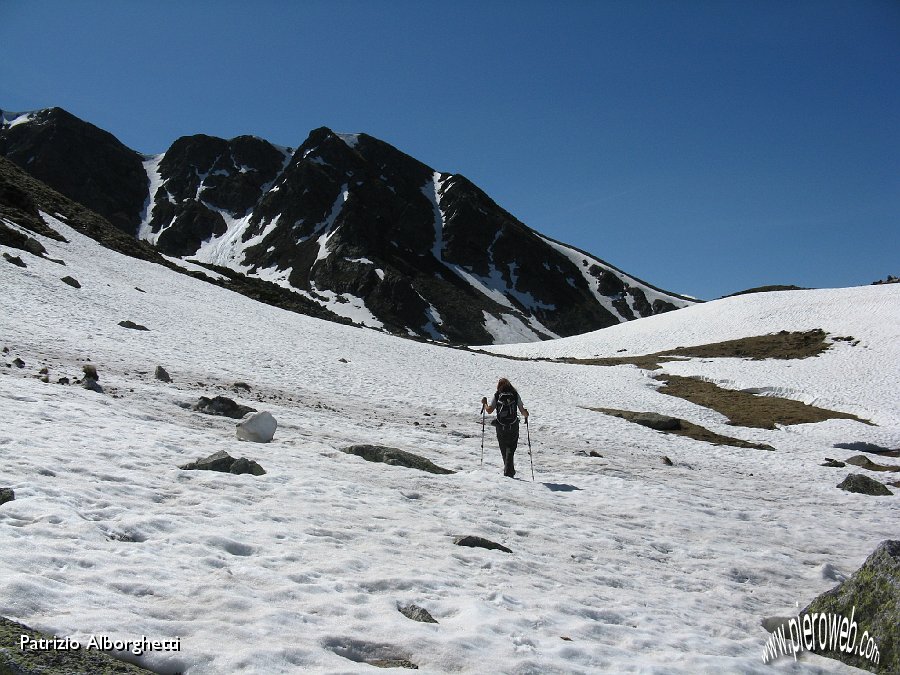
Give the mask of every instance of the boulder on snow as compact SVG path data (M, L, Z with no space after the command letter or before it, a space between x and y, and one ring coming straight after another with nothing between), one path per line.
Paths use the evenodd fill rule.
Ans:
M155 379L162 381L166 383L171 383L171 378L167 371L161 366L157 365L155 369L154 375Z
M70 276L66 276L62 278L61 277L61 281L77 289L81 289L81 284L74 278Z
M500 544L479 536L469 535L465 536L461 536L454 539L454 544L459 546L474 547L479 547L491 550L500 550L508 553L512 553L512 550Z
M822 466L834 468L842 468L846 466L844 462L831 458L825 457L826 461L820 465Z
M0 488L0 505L10 501L13 501L15 498L14 490L11 488Z
M194 405L192 409L198 412L210 415L224 416L236 419L240 419L252 412L257 412L256 409L236 403L235 401L227 397L221 396L217 396L211 399L210 398L201 396L198 402Z
M433 623L437 624L439 622L425 609L415 604L411 604L406 606L398 606L398 610L408 618L415 621L427 623Z
M900 673L900 622L897 617L900 606L900 540L887 540L880 543L859 569L841 584L817 597L810 605L803 610L802 614L825 613L850 618L857 624L856 645L860 644L862 633L867 632L877 646L880 660L877 664L859 655L827 651L818 653L823 656L839 660L848 665L878 673Z
M885 485L869 477L862 474L849 474L837 487L847 491L851 492L876 496L888 496L893 494Z
M262 443L267 443L271 441L277 428L277 422L273 416L267 410L262 412L254 413L237 423L236 428L236 435L239 440Z
M27 264L18 256L13 256L9 254L4 252L3 257L10 263L23 268L27 268Z
M200 458L195 461L179 466L181 470L205 470L238 474L242 474L249 473L253 475L262 475L266 473L264 469L256 462L243 457L236 459L225 451L219 451L204 458Z
M856 455L845 460L847 464L858 466L858 467L873 471L886 472L896 472L900 471L900 466L880 464L874 462L864 455Z
M118 323L119 326L130 329L142 331L149 331L150 329L143 325L137 324L129 320L123 320Z
M629 421L655 430L666 431L677 430L681 428L681 424L678 418L667 416L652 412L638 412L633 414Z
M452 474L456 472L436 465L426 458L399 449L382 446L362 444L343 448L342 452L358 456L368 461L385 463L390 465L411 468L435 474Z

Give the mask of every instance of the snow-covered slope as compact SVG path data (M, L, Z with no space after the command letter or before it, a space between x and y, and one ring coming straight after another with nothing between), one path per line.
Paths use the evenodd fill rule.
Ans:
M846 473L818 465L836 442L863 441L893 446L900 442L900 413L893 388L898 380L897 287L736 298L625 325L577 341L548 343L553 355L577 356L708 342L741 334L799 328L811 324L860 339L859 346L839 345L811 361L733 364L668 363L666 370L717 368L742 385L782 387L822 395L838 408L863 413L879 426L841 419L771 431L727 426L722 415L656 391L658 383L634 367L605 368L507 359L416 342L285 312L155 265L120 256L51 219L69 244L36 237L64 266L20 252L27 269L0 262L0 344L10 350L0 362L0 484L15 488L16 500L0 506L0 614L61 635L180 640L181 651L130 658L164 673L374 672L365 658L406 658L432 673L764 672L762 617L788 614L834 584L822 570L854 571L879 541L897 534L898 497L870 498L834 488ZM531 481L525 432L516 458L521 481L504 479L490 426L481 466L480 396L490 394L499 375L513 380L532 414L530 429L536 481ZM670 413L728 435L771 444L776 452L716 446L656 432L584 409L590 405ZM260 445L236 441L233 421L192 413L179 405L218 393L272 412L280 424L273 443ZM347 456L337 449L356 443L381 443L423 455L457 474L436 476ZM269 473L259 477L180 471L176 466L218 450L256 459ZM55 383L60 376L76 377L86 361L97 365L105 395ZM512 554L453 546L454 535L482 535L512 548ZM839 664L812 656L807 662L780 661L789 672L851 672ZM411 602L429 609L439 624L410 622L396 608ZM858 363L869 393L837 400L842 386L863 392L849 375ZM172 373L172 385L152 379L157 363ZM148 332L121 328L123 319L145 325ZM249 383L252 394L235 394L234 381ZM59 281L66 274L79 280L80 290ZM49 368L49 385L36 379L41 367ZM600 459L576 455L577 450L600 452ZM4 367L18 357L25 368Z

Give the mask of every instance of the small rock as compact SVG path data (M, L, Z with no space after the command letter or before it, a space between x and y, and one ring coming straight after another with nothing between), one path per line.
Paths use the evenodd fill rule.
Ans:
M142 293L146 293L147 292L138 287L135 287L135 291L136 290Z
M408 618L415 621L427 623L438 623L427 610L414 604L411 604L406 606L399 606L398 610Z
M157 365L155 369L154 375L155 379L162 381L166 383L171 383L171 378L167 371L161 366Z
M217 396L211 399L207 397L201 397L197 403L193 406L193 410L206 414L229 417L235 419L240 419L252 412L258 412L254 408L236 403L235 401L229 398L221 396Z
M500 550L508 553L512 553L512 550L502 545L479 536L468 535L455 538L453 543L459 546L474 547L479 547L491 550Z
M846 463L860 467L871 471L888 472L895 472L900 471L900 466L879 464L872 461L867 457L863 455L858 455L847 459Z
M389 447L363 444L343 448L342 452L355 455L371 462L380 462L395 466L399 466L416 469L434 474L452 474L456 472L436 465L426 458L409 452Z
M39 374L43 375L47 375L49 374L49 370L48 367L45 366L44 368L43 366L39 372Z
M14 365L18 368L24 368L26 364L25 363L21 358L17 358L13 361L13 365Z
M826 461L820 465L822 466L836 468L842 468L846 466L845 463L835 459L826 457Z
M66 385L70 384L70 381L68 377L60 377L57 382L58 384L62 385Z
M668 466L672 466L674 465L672 461L669 457L665 456L661 457L663 464L664 464Z
M236 426L236 435L239 440L261 443L267 443L271 441L277 428L277 422L273 416L267 411L263 411L251 415L245 419L241 420Z
M9 254L4 252L3 257L10 263L23 268L27 267L26 263L18 256L13 256Z
M149 331L149 329L143 325L137 324L129 320L119 321L118 325L124 328L142 331Z
M876 496L888 496L893 494L885 485L869 477L862 474L849 474L842 483L836 486L842 489L851 492Z
M0 488L0 505L14 500L15 498L14 490L11 488Z
M77 289L81 289L81 284L77 280L70 276L62 277L61 281Z
M250 392L251 388L249 384L244 382L240 381L235 383L231 386L236 390L242 390L246 392Z
M349 363L349 361L348 360L344 358L341 358L337 360L342 363Z
M225 451L219 451L208 456L178 467L184 470L208 470L213 471L228 472L233 464L236 460Z
M639 412L632 415L629 419L635 423L655 430L666 431L677 430L681 428L680 419L651 412Z
M92 364L85 364L82 368L83 373L85 378L94 380L99 382L99 376L96 367Z
M9 349L7 346L4 346L1 353L8 354L10 350Z
M598 452L594 450L591 450L587 456L601 458L604 456Z

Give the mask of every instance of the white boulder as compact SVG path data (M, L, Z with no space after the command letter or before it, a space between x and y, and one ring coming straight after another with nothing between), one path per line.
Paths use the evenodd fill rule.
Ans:
M267 410L249 415L236 424L236 435L239 440L266 443L271 441L277 428L277 421Z

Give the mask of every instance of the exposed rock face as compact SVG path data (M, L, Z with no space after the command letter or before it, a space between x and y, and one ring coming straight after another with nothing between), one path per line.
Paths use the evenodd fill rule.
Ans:
M263 411L251 415L236 425L236 435L239 440L262 443L267 443L271 441L277 428L277 422L273 416L268 411Z
M361 457L368 461L385 463L390 465L411 468L435 474L452 474L456 472L436 465L426 458L399 449L382 446L366 445L355 445L341 450L343 452Z
M803 614L824 613L838 614L850 620L851 614L858 627L856 638L858 644L863 631L873 638L879 652L879 664L858 656L837 651L818 653L859 668L878 673L900 673L900 595L900 540L888 540L881 543L858 570L848 579L833 589L821 595L803 610Z
M229 417L236 419L240 419L249 413L256 412L256 409L240 404L229 398L221 396L217 396L213 398L200 397L199 401L193 406L193 410L206 414Z
M146 175L140 155L125 146L112 135L74 116L59 107L33 112L27 122L12 125L7 122L0 126L0 153L37 178L61 193L103 216L115 226L130 234L136 234L141 212L148 193ZM10 116L7 112L3 117L6 121Z
M845 491L875 496L888 496L893 494L885 485L869 477L862 474L850 474L837 486Z
M136 232L162 252L224 267L249 277L275 278L300 292L295 297L347 317L370 313L366 322L400 334L461 343L478 344L571 335L688 305L693 301L660 291L595 257L543 237L517 220L462 175L441 173L372 136L338 134L324 127L313 131L295 152L247 135L228 140L202 135L179 138L164 154L144 161L109 135L55 108L0 127L0 151L29 170L41 155L33 174L131 232ZM80 167L92 178L89 186L73 179L71 167Z

